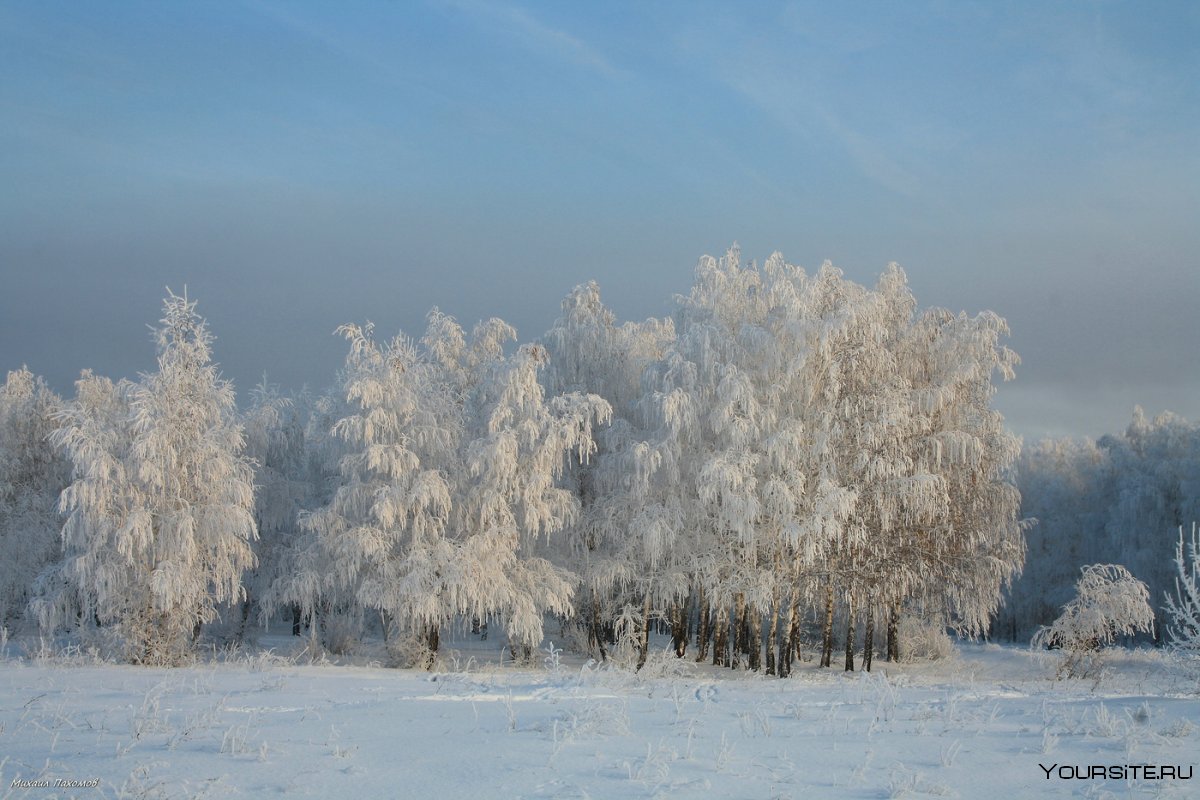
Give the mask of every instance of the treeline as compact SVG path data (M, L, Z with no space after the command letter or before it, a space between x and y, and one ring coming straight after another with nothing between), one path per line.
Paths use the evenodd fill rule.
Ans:
M448 626L502 633L517 656L541 644L545 618L554 615L599 659L622 651L643 664L654 625L672 630L676 653L785 676L806 652L827 667L840 647L846 668L901 656L901 628L985 633L1025 555L1013 466L1020 446L991 407L994 376L1011 377L1017 356L999 343L1007 328L997 316L919 310L901 269L892 265L872 288L857 285L828 264L812 275L774 255L762 266L742 265L736 248L720 259L704 258L671 319L619 324L591 283L569 293L557 323L537 342L515 347L516 331L494 318L468 332L435 309L421 338L378 339L370 325L341 327L350 350L330 392L285 397L267 384L255 389L243 413L212 362L208 328L189 299L169 295L157 334L158 368L135 381L113 381L84 371L71 401L60 400L26 369L11 373L0 395L0 608L7 623L107 638L135 663L171 663L186 658L204 627L220 617L233 632L282 616L332 648L345 648L369 626L380 631L397 664L430 664Z
M1011 590L996 625L996 635L1024 640L1039 626L1049 624L1070 599L1082 566L1089 564L1121 564L1147 586L1156 621L1153 637L1159 642L1168 626L1167 599L1175 596L1179 572L1175 560L1182 527L1185 534L1200 517L1200 426L1167 412L1149 421L1139 407L1125 432L1092 439L1047 439L1026 447L1021 455L1018 472L1023 514L1038 521L1027 533L1029 552L1027 568Z

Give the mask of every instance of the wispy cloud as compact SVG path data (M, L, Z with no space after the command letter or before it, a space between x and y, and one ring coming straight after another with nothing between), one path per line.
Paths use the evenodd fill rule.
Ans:
M863 175L883 187L903 196L916 197L920 192L921 182L919 178L890 156L886 148L875 139L851 127L829 109L817 105L813 110L828 130L842 146Z
M348 62L367 70L375 77L394 84L418 88L434 99L449 101L445 93L434 88L426 81L405 70L376 45L360 36L349 34L327 23L322 23L306 17L289 6L272 0L251 0L247 6L279 25L314 43Z
M832 141L841 149L864 177L899 195L913 197L920 193L921 180L889 153L889 149L876 138L852 126L822 96L819 71L813 64L790 57L779 57L775 52L764 50L760 43L757 47L710 48L710 66L716 79L745 98L773 120L803 141L816 146L822 140Z
M523 7L497 3L486 3L475 0L445 0L437 4L459 11L475 18L481 23L492 25L497 32L514 40L531 51L557 58L608 76L620 75L622 71L593 46L568 31L547 24Z

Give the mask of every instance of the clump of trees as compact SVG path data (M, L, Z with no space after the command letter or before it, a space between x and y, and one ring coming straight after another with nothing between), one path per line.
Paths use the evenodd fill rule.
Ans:
M101 630L118 637L132 661L167 664L185 657L202 626L225 613L243 635L248 620L286 618L329 647L347 647L362 630L377 625L397 663L429 664L450 625L503 632L517 657L541 644L545 617L554 615L601 659L621 640L645 663L653 628L670 632L676 654L786 676L801 657L830 666L839 647L845 669L899 658L901 621L973 635L985 632L1025 553L1013 467L1020 446L991 405L995 378L1011 378L1018 357L1000 343L1008 329L998 316L919 309L901 269L891 265L872 288L856 284L828 264L812 275L774 255L763 266L743 264L736 247L720 259L704 258L671 319L619 324L594 283L578 287L564 300L562 316L539 342L516 346L514 329L495 319L467 332L435 308L422 337L379 340L370 324L341 327L350 349L334 390L285 398L263 381L242 415L211 361L210 337L192 302L170 294L158 336L159 369L132 383L83 374L73 401L42 412L49 427L28 445L72 474L61 496L62 548L46 556L31 607L43 627Z
M1019 446L990 405L994 376L1011 377L1017 356L998 343L1008 329L996 315L958 316L937 308L919 314L903 273L893 264L872 289L853 283L828 264L812 276L775 255L761 267L743 265L735 248L722 259L702 259L690 294L680 299L672 324L616 325L593 286L579 288L564 302L564 315L548 335L554 385L581 387L611 399L616 420L602 439L594 463L576 474L584 515L575 529L575 556L586 568L589 639L600 643L605 622L622 613L640 624L643 661L651 619L669 623L679 655L694 638L700 659L787 675L802 648L805 622L815 617L820 631L819 658L828 667L839 638L850 670L861 641L866 669L879 642L886 658L896 660L898 623L908 613L972 634L984 631L1007 583L1021 567L1024 547L1011 471Z
M497 319L479 325L469 340L453 320L435 311L420 343L400 336L383 345L375 340L371 327L347 326L340 329L352 345L342 375L348 414L335 423L331 432L340 440L339 483L329 503L304 517L292 557L295 567L276 581L263 611L267 616L280 604L294 605L318 621L331 614L378 613L386 639L399 661L428 661L438 649L441 629L459 619L500 621L512 646L526 652L541 644L545 614L570 615L574 575L541 555L539 543L558 534L578 514L578 499L557 483L569 455L585 462L595 449L592 427L608 419L609 404L594 395L560 394L548 400L536 377L548 355L541 345L524 345L508 356L503 347L516 333Z
M995 635L1018 640L1054 619L1060 607L1070 599L1079 569L1089 563L1119 563L1147 585L1156 622L1154 635L1158 641L1170 618L1167 599L1175 595L1177 530L1200 517L1200 426L1168 412L1149 420L1139 407L1125 432L1097 439L1049 439L1027 446L1019 459L1018 478L1024 516L1039 521L1028 532L1029 557L1026 569L1007 596L1004 609L998 616Z

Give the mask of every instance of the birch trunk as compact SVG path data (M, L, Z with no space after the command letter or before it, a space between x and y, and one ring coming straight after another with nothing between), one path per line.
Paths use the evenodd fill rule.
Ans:
M711 612L702 587L698 594L699 612L699 618L697 636L697 644L698 652L696 662L703 663L708 657L712 633L711 624Z
M845 651L845 671L854 671L854 639L855 631L853 602L851 600L847 602L847 621Z
M746 643L747 633L745 595L739 592L735 597L734 614L734 633L732 655L729 666L735 669L741 666L741 655L747 651Z
M889 662L899 662L898 629L900 610L900 604L898 600L893 602L889 610L887 629L887 642L886 647L887 651L886 660Z
M713 642L713 666L726 666L728 662L727 655L727 633L729 609L722 608L717 611L714 627Z
M825 611L822 633L822 653L820 661L820 667L831 667L833 640L833 588L831 579L826 588Z
M643 607L643 622L641 632L641 640L639 644L639 652L636 670L640 670L644 665L648 656L650 620L651 608L651 596L648 590L644 596Z
M671 629L674 651L677 658L681 658L685 655L688 642L687 629L687 614L688 608L686 598L684 604L672 603L670 614Z
M751 671L758 672L762 670L762 619L759 613L753 608L747 608L746 617L747 636L746 640L749 653L749 666Z
M863 669L868 672L871 671L873 656L874 620L873 608L869 603L866 615L866 621L865 638L863 656Z

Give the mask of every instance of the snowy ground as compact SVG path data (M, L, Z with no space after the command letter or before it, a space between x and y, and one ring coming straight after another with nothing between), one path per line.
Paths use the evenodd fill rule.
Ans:
M497 664L498 651L464 641L465 653L430 673L376 667L302 664L269 653L170 670L11 656L0 664L0 796L18 798L85 797L158 797L517 798L719 797L730 798L1046 797L1200 797L1200 779L1068 779L1061 776L1096 765L1169 765L1194 770L1200 760L1200 702L1195 683L1159 652L1122 655L1100 683L1054 681L1052 655L986 645L964 645L952 660L915 665L878 665L872 674L821 670L805 663L785 681L655 656L642 675L594 667L566 657L537 668ZM53 788L61 780L98 780L98 788ZM13 780L49 782L49 788L23 788Z

